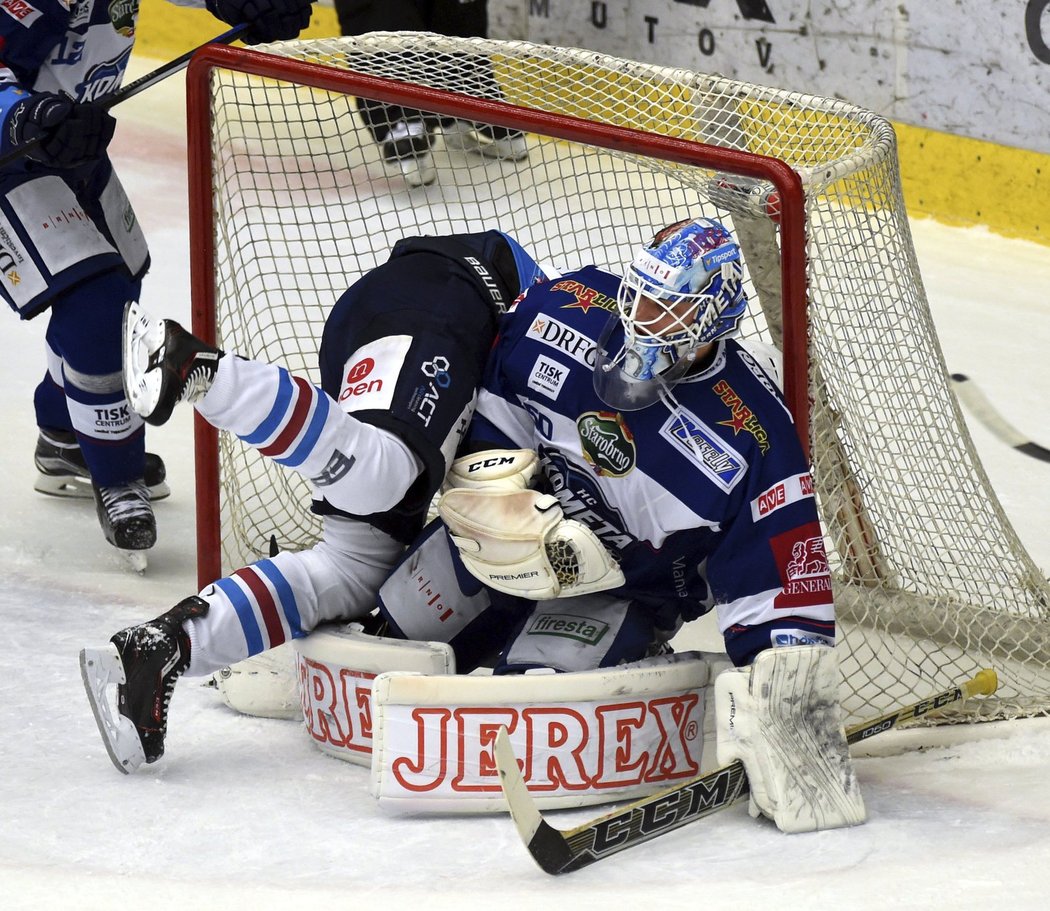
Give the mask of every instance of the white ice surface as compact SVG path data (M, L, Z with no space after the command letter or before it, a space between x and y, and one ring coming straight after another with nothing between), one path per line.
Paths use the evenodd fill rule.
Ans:
M150 448L166 457L174 495L157 506L160 540L144 577L129 573L100 536L91 502L58 501L34 493L32 391L43 372L43 320L19 326L11 317L0 363L0 414L5 418L0 511L0 909L29 908L305 908L320 904L359 909L686 908L882 911L887 908L1028 911L1050 907L1050 723L1033 721L884 735L857 764L871 820L855 830L785 836L736 807L567 877L551 879L534 867L506 817L399 818L388 815L368 796L366 770L321 755L296 723L246 718L225 708L214 693L184 680L173 700L167 757L133 777L117 774L105 754L80 684L76 655L82 644L102 644L117 629L159 613L195 589L190 412L180 410L166 427L150 432ZM1050 445L1050 248L920 220L913 224L921 267L950 370L970 374L1011 422L1045 445ZM181 80L174 79L121 106L114 157L151 242L154 263L142 300L153 313L189 320ZM1012 451L976 426L973 435L1006 511L1039 565L1050 568L1050 467ZM593 810L557 814L554 822L566 826L595 814Z

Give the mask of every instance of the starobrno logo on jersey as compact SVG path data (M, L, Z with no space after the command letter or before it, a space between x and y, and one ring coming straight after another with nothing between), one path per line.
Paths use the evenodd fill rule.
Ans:
M622 477L634 469L636 462L636 450L632 435L624 423L620 413L604 412L586 412L576 420L584 456L600 476Z

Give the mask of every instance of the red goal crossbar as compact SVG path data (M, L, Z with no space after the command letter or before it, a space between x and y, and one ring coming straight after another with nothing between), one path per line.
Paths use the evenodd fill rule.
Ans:
M193 332L210 343L216 343L213 179L211 124L211 75L216 68L429 111L442 115L515 129L557 139L711 169L772 183L779 200L785 396L808 457L809 435L808 354L804 192L798 173L778 159L587 120L367 75L240 48L209 44L194 55L186 72L192 320ZM218 433L199 416L195 414L195 456L198 583L201 587L221 577Z

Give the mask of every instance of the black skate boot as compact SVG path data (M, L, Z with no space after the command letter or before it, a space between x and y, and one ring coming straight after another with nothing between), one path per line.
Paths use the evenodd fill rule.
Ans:
M207 392L214 380L219 360L225 355L223 351L202 341L171 320L155 320L134 302L129 302L125 309L123 327L123 376L125 391L130 405L147 423L158 426L166 422L178 402L196 402Z
M89 498L93 496L90 474L74 433L70 431L40 428L33 460L39 473L33 489L45 494L64 497ZM153 502L170 496L170 488L166 481L166 467L160 455L146 452L144 480Z
M148 490L143 481L130 481L126 485L107 487L92 485L98 518L106 540L123 552L135 570L141 572L146 569L146 558L144 552L155 545L157 536L156 525Z
M80 657L82 677L93 712L108 753L115 766L124 773L132 772L144 763L153 763L163 755L169 703L177 680L190 665L190 643L183 621L205 616L210 605L193 595L154 620L122 630L112 637L109 644L102 648L81 650ZM105 690L112 684L116 684L117 715L113 711Z
M418 119L400 120L393 124L387 137L382 144L382 153L385 164L393 168L397 168L408 184L415 187L431 184L436 178L437 172L430 153L432 138L424 122Z

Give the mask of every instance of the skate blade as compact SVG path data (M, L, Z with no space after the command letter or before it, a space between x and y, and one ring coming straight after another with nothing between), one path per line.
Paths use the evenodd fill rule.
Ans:
M82 499L93 498L93 493L90 481L73 475L47 475L40 472L34 484L35 491L51 496Z
M145 754L134 726L130 720L114 712L106 696L107 687L126 683L125 672L116 647L111 643L101 648L84 648L79 654L81 674L90 705L105 747L114 766L124 774L129 774L145 763Z
M66 498L89 499L93 498L93 490L89 480L75 475L50 475L39 473L34 484L34 490L46 495ZM156 485L149 487L151 502L163 499L171 495L171 489L165 480Z
M148 566L147 550L128 550L117 548L125 564L132 570L138 574L144 574Z

